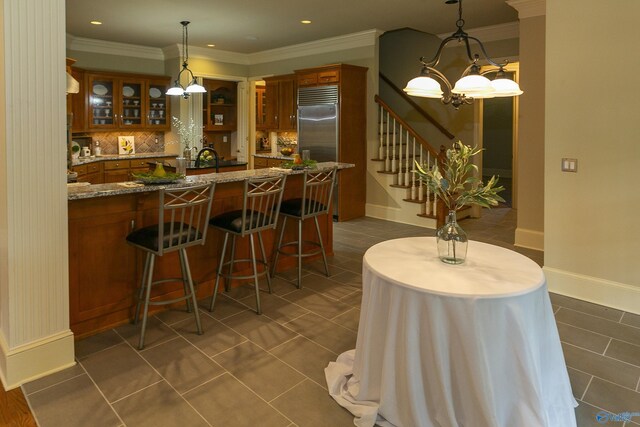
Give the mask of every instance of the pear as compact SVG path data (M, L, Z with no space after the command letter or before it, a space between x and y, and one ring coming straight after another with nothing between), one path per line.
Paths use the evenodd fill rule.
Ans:
M158 162L156 165L155 169L153 172L153 176L161 178L166 176L168 174L167 173L164 169L163 164Z

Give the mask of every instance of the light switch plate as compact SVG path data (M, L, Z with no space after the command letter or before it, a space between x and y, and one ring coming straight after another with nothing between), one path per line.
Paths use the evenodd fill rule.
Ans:
M564 172L577 172L577 159L573 158L562 158L561 169Z

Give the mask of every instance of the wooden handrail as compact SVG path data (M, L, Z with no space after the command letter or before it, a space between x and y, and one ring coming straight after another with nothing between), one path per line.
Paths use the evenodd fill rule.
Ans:
M451 133L412 99L403 91L394 84L390 79L380 72L379 75L381 79L385 82L397 93L405 100L419 113L427 120L435 126L441 133L445 135L448 139L452 140L456 137Z
M437 159L440 153L437 151L421 136L404 120L400 117L377 95L375 95L375 102L382 106L386 112L404 127L416 140L423 147L430 152L433 158Z

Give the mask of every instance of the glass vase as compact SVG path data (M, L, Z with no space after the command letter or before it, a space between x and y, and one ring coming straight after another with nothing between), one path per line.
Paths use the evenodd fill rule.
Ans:
M461 264L465 261L467 252L468 242L467 234L457 223L455 210L451 210L448 214L445 224L437 230L436 234L438 254L441 261L450 264Z

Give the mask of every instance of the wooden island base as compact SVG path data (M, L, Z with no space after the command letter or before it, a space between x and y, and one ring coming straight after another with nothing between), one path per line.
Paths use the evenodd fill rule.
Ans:
M136 302L135 295L141 279L144 257L141 251L126 243L125 238L133 229L157 223L158 192L148 192L82 199L69 201L69 258L70 326L77 340L130 321L133 317ZM198 299L209 297L212 292L224 234L213 228L209 228L205 245L187 248L192 277L197 284ZM238 182L217 183L211 216L236 209L242 209L243 182ZM156 258L155 280L180 277L179 260L176 252ZM333 253L333 227L331 214L319 217L323 242L328 255ZM284 199L300 197L302 192L302 175L292 175L287 178ZM160 298L171 298L183 293L181 282L163 284L153 293ZM272 261L276 235L273 229L263 233L268 260ZM250 258L248 238L238 239L235 258ZM303 240L317 241L314 221L306 221L303 228ZM280 271L296 267L295 257L280 257L276 270ZM288 221L284 241L297 240L297 227L295 221ZM320 255L303 259L306 263L317 259ZM234 280L230 286L239 286Z

